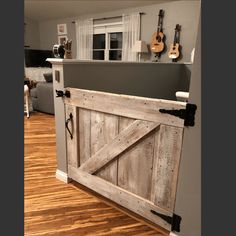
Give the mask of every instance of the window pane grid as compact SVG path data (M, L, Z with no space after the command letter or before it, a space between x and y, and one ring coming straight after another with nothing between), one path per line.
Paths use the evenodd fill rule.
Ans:
M109 42L110 49L116 49L120 48L121 50L122 46L122 32L118 32L116 33L110 33L109 36L110 44Z
M93 35L93 49L105 49L105 34L95 34L97 35Z
M93 59L96 60L121 60L122 54L122 32L109 31L105 26L105 33L97 33L93 35Z

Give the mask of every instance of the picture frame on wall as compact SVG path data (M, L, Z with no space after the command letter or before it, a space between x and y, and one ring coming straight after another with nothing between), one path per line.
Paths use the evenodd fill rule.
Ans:
M67 34L67 25L65 24L59 24L58 23L57 28L58 35L62 35Z
M68 40L68 39L67 35L60 35L62 36L58 36L58 44L61 45L63 44L63 42Z

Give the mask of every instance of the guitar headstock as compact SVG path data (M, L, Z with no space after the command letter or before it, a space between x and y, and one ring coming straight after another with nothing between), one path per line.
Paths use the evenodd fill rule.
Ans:
M159 10L159 15L157 16L162 17L164 16L164 10L162 9Z
M177 24L176 23L175 31L178 31L178 33L181 29L181 25Z

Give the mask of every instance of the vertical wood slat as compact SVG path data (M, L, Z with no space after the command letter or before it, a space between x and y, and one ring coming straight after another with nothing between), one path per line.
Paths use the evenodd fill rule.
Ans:
M74 106L66 105L65 110L66 114L66 118L67 120L70 116L71 113L73 117L72 118L68 124L68 126L71 131L73 135L73 138L71 139L70 135L66 128L65 129L66 134L67 150L67 154L68 164L72 166L77 168L80 165L79 160L79 134L78 130L79 126L78 121L79 114L79 110L78 108Z
M89 110L80 108L79 111L79 133L80 141L79 139L80 153L80 165L87 161L91 156L91 149L90 151L91 143L91 111Z
M123 188L146 199L150 199L151 187L151 181L152 167L153 155L154 135L155 134L151 133L145 137L131 148L126 151L122 154L120 156L118 160L118 186ZM120 131L127 127L133 120L133 119L124 118L120 117Z
M91 156L97 152L99 150L106 144L113 140L114 138L118 133L118 117L113 115L92 111L91 114ZM97 172L96 171L96 175L116 185L117 185L117 160L114 160L114 161L105 166Z
M152 187L151 200L154 204L159 206L167 210L173 211L174 209L177 181L179 165L181 153L182 144L183 128L180 128L171 126L161 125L159 133L155 136L155 142L154 159L153 166Z

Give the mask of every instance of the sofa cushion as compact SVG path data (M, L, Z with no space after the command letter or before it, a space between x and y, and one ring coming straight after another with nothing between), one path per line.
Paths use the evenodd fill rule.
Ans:
M37 98L37 89L36 88L32 88L30 91L31 98L32 97Z
M54 105L53 88L53 83L41 82L42 83L38 83L36 89L37 87L37 110L43 112L51 114L54 114Z
M46 80L47 83L51 83L53 80L53 78L52 73L44 73L43 75L45 80Z

